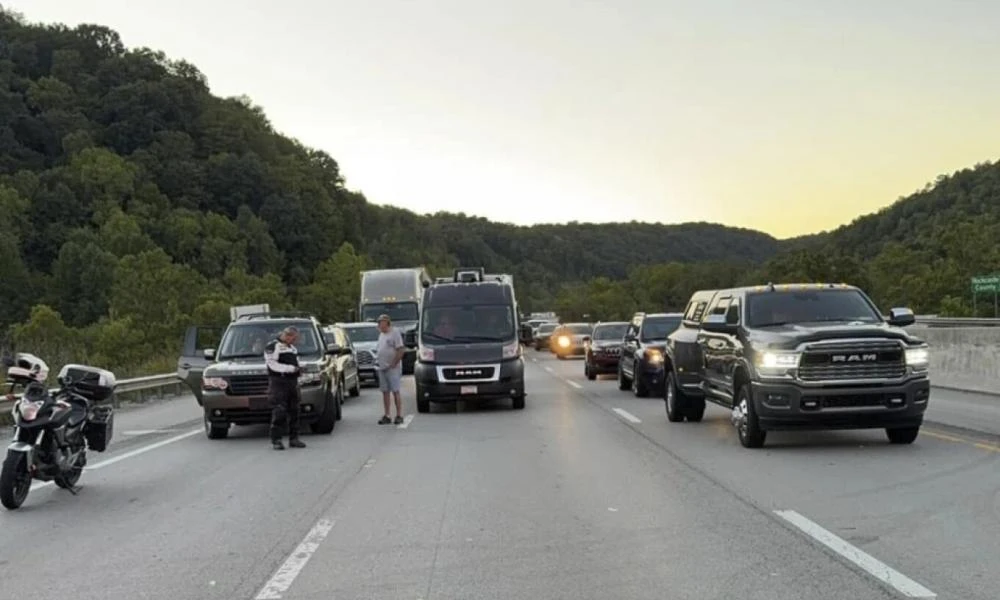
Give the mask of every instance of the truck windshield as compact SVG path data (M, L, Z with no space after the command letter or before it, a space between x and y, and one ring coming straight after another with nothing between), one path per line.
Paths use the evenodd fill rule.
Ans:
M616 341L622 341L629 325L625 323L618 324L598 325L593 332L593 339L605 341L609 340Z
M468 305L466 306L449 306L425 308L421 328L422 339L432 344L438 343L480 341L485 342L504 342L516 339L514 324L514 315L511 305Z
M356 326L352 327L348 326L343 328L350 337L352 342L376 342L379 336L379 331L377 327L367 326Z
M368 304L363 307L361 317L365 321L376 321L379 316L386 313L394 321L416 321L418 318L418 308L416 303L406 302L408 303L382 303Z
M229 325L220 344L219 359L250 358L259 357L263 360L264 347L270 340L275 339L282 330L290 325L297 327L299 331L299 338L295 345L300 356L311 357L321 355L320 347L314 328L311 323L306 322L300 323L259 321Z
M746 317L748 327L765 327L796 323L835 322L855 322L876 323L882 320L879 314L859 291L852 289L829 289L825 290L790 291L775 291L747 294Z
M641 341L653 341L666 340L667 337L680 326L681 321L681 317L648 317L643 320L641 328Z

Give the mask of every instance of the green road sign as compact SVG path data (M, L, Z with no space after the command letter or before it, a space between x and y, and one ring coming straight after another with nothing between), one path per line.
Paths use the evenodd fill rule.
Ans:
M973 293L986 292L1000 292L1000 275L991 275L987 276L971 277L971 285Z

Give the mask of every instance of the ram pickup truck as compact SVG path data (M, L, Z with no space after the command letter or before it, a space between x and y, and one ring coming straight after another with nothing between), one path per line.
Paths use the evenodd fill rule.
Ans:
M912 310L895 307L885 319L875 304L861 289L843 284L769 284L763 286L696 292L688 303L681 326L669 336L666 348L664 398L669 422L701 421L707 400L730 410L740 443L747 448L763 447L768 431L884 428L891 444L910 444L917 438L930 397L928 345L902 328L915 322Z

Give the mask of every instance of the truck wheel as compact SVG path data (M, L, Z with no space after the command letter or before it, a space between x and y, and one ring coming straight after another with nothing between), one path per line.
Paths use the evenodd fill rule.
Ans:
M887 436L891 444L910 444L914 442L918 436L920 428L921 427L917 426L916 427L894 428L887 428L886 431Z
M213 423L206 412L204 419L204 425L207 438L212 440L227 439L230 427L229 423Z
M766 431L761 429L750 394L750 385L746 383L739 388L733 412L733 419L741 445L746 448L763 448L766 438Z
M424 390L421 385L417 384L415 388L416 397L416 401L418 413L428 413L430 410L430 400L424 397Z
M687 406L686 399L677 388L674 372L671 370L667 372L664 384L664 397L668 422L683 422Z
M649 396L649 389L642 377L637 363L633 363L633 367L632 390L635 396L642 398Z
M703 418L706 407L705 398L694 398L688 397L687 402L686 418L690 422L701 422Z

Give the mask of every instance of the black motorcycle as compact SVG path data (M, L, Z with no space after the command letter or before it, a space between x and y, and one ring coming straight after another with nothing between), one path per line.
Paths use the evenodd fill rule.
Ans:
M15 366L26 361L19 356L17 361L6 356L3 361L8 367L7 380L11 385L11 394L17 386L24 388L13 409L15 431L14 440L8 447L0 475L0 503L10 511L19 508L27 498L33 480L54 482L57 486L76 494L78 482L87 463L86 449L102 452L107 448L113 434L113 407L97 405L110 399L114 393L115 377L110 371L83 365L66 365L58 375L59 390L51 392L27 369ZM45 368L44 362L32 357Z

